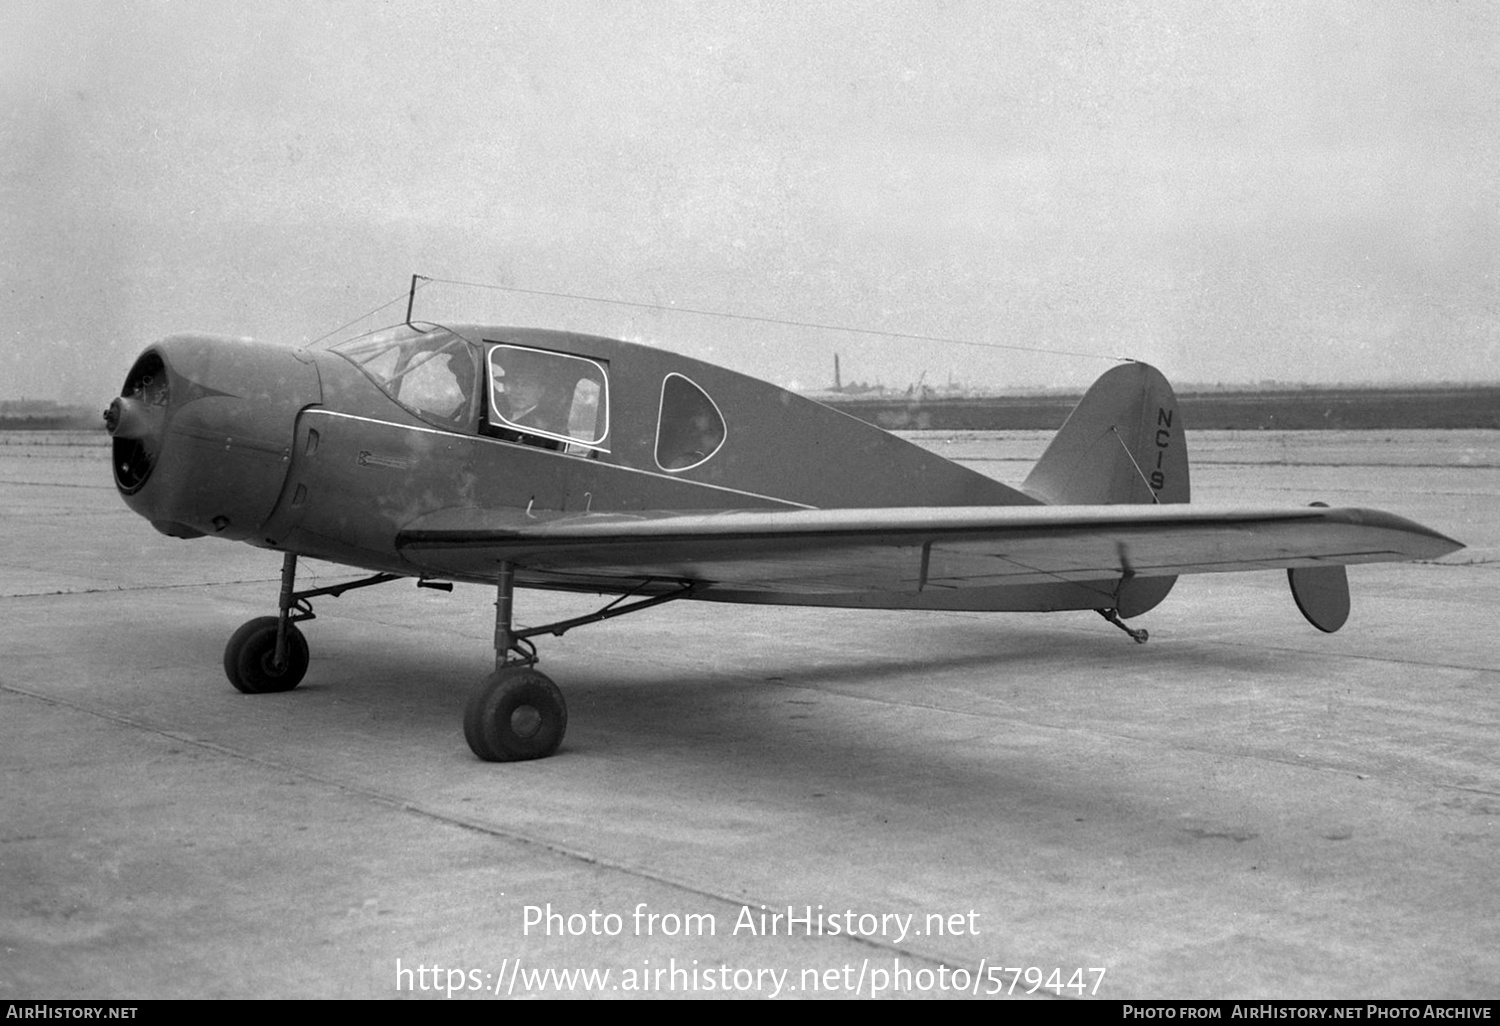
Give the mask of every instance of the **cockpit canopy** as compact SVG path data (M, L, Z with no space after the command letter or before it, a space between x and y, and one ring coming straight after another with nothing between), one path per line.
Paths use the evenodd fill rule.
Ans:
M354 363L396 402L422 418L449 427L468 424L477 375L477 364L471 343L442 326L418 323L379 330L336 346L333 351Z
M394 401L433 426L480 433L497 439L588 457L611 451L609 361L496 338L472 341L441 325L417 322L374 332L334 347L333 351L351 361ZM674 370L661 377L652 469L677 474L708 463L723 446L728 432L721 409L700 385Z
M334 351L354 363L396 402L424 420L442 427L474 429L507 440L557 449L577 455L609 448L608 374L602 361L531 347L487 340L481 347L440 325L419 323L380 330L334 347Z

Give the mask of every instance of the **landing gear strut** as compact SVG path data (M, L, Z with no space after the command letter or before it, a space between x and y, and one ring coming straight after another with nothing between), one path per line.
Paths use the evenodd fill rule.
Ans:
M560 636L574 627L598 622L688 596L693 585L680 584L678 590L626 603L633 593L624 594L593 614L517 631L513 625L514 565L502 561L498 574L494 641L495 669L472 695L464 715L465 737L474 754L485 761L515 761L550 757L559 747L567 726L567 709L561 692L550 678L534 668L538 657L530 638L542 634Z
M310 658L308 644L296 623L315 618L309 599L324 595L338 596L346 591L400 579L400 574L381 574L344 584L299 592L294 590L297 559L294 553L285 553L283 562L278 616L257 617L245 623L231 637L224 652L224 666L227 677L235 688L249 695L289 691L300 683L308 667Z

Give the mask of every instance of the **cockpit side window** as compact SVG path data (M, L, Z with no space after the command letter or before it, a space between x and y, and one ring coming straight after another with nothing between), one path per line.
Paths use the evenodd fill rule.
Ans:
M723 445L726 435L726 425L717 405L699 386L680 374L670 373L663 381L655 454L657 465L667 471L682 471L698 466L710 459Z
M472 399L477 370L473 348L467 341L445 328L434 325L403 325L365 335L333 349L357 366L394 400L426 420L446 426L464 426L473 422Z
M488 350L489 387L487 415L488 432L503 439L584 456L608 449L608 380L606 366L600 361L554 352L500 343Z

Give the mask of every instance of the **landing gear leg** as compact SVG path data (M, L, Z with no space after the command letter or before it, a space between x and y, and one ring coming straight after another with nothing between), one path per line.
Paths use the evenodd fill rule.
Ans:
M308 645L296 623L315 618L309 599L321 595L338 595L349 590L399 579L401 575L383 574L335 586L299 592L295 590L297 556L291 552L284 554L277 616L259 617L246 622L231 636L224 653L225 674L233 686L244 693L257 694L290 691L301 682L309 665L310 657Z
M246 622L231 636L224 653L225 672L232 685L243 693L254 694L281 692L293 689L301 682L309 664L310 654L306 640L295 624L291 615L296 564L296 555L288 553L284 556L278 616L259 617Z
M621 605L631 596L623 595L593 614L517 631L513 624L515 565L502 561L498 572L494 642L495 669L472 695L464 715L465 737L472 751L485 761L514 761L543 758L556 753L567 727L567 709L561 692L550 678L536 669L537 653L529 638L541 634L560 636L574 627L601 621L691 595L694 586L677 583L676 590Z
M567 712L562 693L551 679L534 668L537 657L534 647L524 637L518 637L513 628L514 566L502 561L498 578L494 640L495 669L472 695L465 712L464 729L467 742L476 756L487 761L515 761L548 757L558 749L566 730Z
M1145 644L1149 638L1149 632L1145 629L1134 629L1125 624L1119 615L1118 610L1112 608L1096 610L1102 617L1126 633L1138 644Z

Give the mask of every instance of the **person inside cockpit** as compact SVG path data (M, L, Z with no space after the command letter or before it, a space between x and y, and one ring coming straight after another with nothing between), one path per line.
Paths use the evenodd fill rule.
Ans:
M494 434L501 439L555 450L561 447L561 441L507 428L528 428L555 434L567 434L566 424L559 425L550 404L551 400L547 383L541 374L521 360L509 360L503 377L499 379L496 398L502 424L494 425Z

